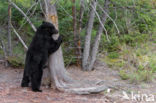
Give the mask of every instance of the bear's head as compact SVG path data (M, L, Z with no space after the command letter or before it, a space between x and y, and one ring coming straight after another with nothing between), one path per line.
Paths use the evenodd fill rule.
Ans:
M49 22L43 21L40 27L41 30L48 32L49 35L57 34L58 32L58 31L53 24Z

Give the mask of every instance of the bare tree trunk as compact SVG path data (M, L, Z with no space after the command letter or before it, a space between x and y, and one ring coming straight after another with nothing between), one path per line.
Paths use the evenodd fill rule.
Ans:
M84 0L81 0L80 3L80 12L79 21L78 25L79 23L78 28L78 36L77 34L78 38L77 36L78 40L77 44L78 58L79 56L78 60L78 64L80 64L77 66L81 66L82 60L82 55L81 46L81 42L80 38L81 40L80 35L82 27L82 21L84 13Z
M83 70L87 70L88 66L89 57L90 53L90 48L91 34L93 26L95 14L94 9L95 8L96 10L97 0L93 0L91 3L91 5L93 5L93 7L91 9L89 17L87 29L86 34L84 48L82 62L82 66Z
M99 28L97 33L96 35L96 39L95 37L93 47L91 53L92 54L88 54L90 53L90 45L91 35L91 31L89 31L89 33L87 33L85 41L84 49L83 58L83 63L82 67L83 65L83 70L85 70L89 71L93 69L93 66L95 62L97 53L98 51L99 44L101 37L104 27L103 25L105 22L107 18L107 14L108 16L107 11L108 13L109 0L105 0L104 8L105 12L103 12L102 19L102 21L99 16L98 14L98 18L100 19L99 23L100 22ZM91 4L92 9L91 12L94 12L94 16L96 12L97 15L96 9L96 6L93 4L95 3ZM93 26L93 21L92 24ZM92 13L91 15L93 15ZM88 32L88 30L86 31ZM90 17L91 19L91 16Z
M67 74L64 64L63 56L61 46L56 52L51 55L50 54L49 62L49 66L51 75L51 79L52 79L56 87L57 88L61 87L65 87L65 85L66 87L65 82L68 83L72 82L72 80ZM51 22L54 24L57 29L58 29L58 21L57 12L55 6L55 4L51 4L50 1L52 0L45 0L46 5L45 3L46 17L46 21ZM59 35L59 34L55 37L52 37L56 39L57 39Z
M96 37L94 41L93 47L91 53L91 59L90 63L88 67L88 70L92 70L94 63L96 59L96 56L98 52L99 42L100 44L101 36L103 31L103 27L100 23L98 31L96 35ZM107 14L105 14L108 13L109 0L105 0L104 9L106 12L106 13L104 13L103 12L102 19L102 23L104 24L107 18Z
M79 88L76 86L81 86L83 85L79 82L79 85L77 85L78 83L77 83L73 80L69 76L64 66L64 63L62 51L61 47L60 46L59 50L58 50L54 53L50 55L49 60L49 67L50 71L51 79L53 82L56 88L61 91L73 93L79 94L83 94L98 93L107 89L109 87L104 85L100 86L91 87L83 88L79 87ZM57 29L58 27L58 21L57 12L55 6L55 4L52 4L49 2L53 0L44 0L44 3L47 3L43 5L45 6L46 14L46 19L48 22L52 22L56 27ZM57 39L59 35L58 33L57 37L52 37L56 39Z
M0 41L4 55L4 64L7 68L8 64L8 63L6 59L7 59L7 53L5 45L2 39L0 37Z
M73 29L74 39L75 43L74 41L74 46L77 47L77 23L76 18L77 20L76 15L76 11L75 0L72 0L72 10L73 24ZM77 48L75 48L74 51L75 55L78 57L78 53ZM77 66L78 64L78 59L77 57Z
M79 36L82 28L82 21L84 13L85 6L84 8L85 4L84 6L84 0L81 0L80 3L80 12L79 25Z
M77 66L79 66L80 68L81 62L81 48L80 35L80 30L78 34L77 27L77 21L76 12L77 14L76 8L76 4L75 0L72 0L73 4L72 9L73 23L73 29L74 35L75 45L76 49L75 47L75 53L77 57L77 61L75 62L77 62ZM81 15L82 15L82 14L81 13ZM82 18L81 19L82 21Z
M77 41L77 22L76 22L76 7L75 7L75 0L72 0L73 4L72 4L72 16L73 16L73 34L74 34L74 40ZM77 46L77 44L75 43L75 46ZM76 52L76 51L75 51ZM76 53L77 54L77 53Z
M11 43L12 45L11 40L11 6L9 2L8 9L8 55L11 56L12 54L12 46Z

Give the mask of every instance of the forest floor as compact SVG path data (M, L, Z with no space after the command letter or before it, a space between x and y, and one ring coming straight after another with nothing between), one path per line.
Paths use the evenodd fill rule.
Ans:
M95 70L88 72L81 71L80 68L73 66L68 67L68 71L74 79L82 81L84 81L88 84L96 83L97 85L100 84L105 84L110 85L115 88L110 88L103 92L98 94L82 95L78 95L74 94L64 93L42 86L41 89L44 90L40 93L32 92L30 88L21 88L20 85L21 80L23 72L23 69L18 69L12 68L10 67L6 68L2 65L0 65L0 103L151 103L147 101L153 101L152 103L156 103L156 84L155 79L153 82L149 83L131 84L127 81L121 80L117 71L111 69L106 66L106 64L101 62L102 61L97 61L94 68Z

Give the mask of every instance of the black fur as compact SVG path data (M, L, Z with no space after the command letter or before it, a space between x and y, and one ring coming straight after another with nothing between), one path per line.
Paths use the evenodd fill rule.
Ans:
M22 81L21 86L23 87L27 87L29 86L29 82L31 82L32 90L36 92L41 92L40 88L41 82L43 71L43 70L45 67L46 62L48 58L49 54L54 53L60 46L62 42L62 38L59 36L58 40L54 40L52 37L53 34L57 34L58 32L59 31L55 29L54 25L48 22L43 22L39 28L38 28L36 33L28 49L26 56L24 72Z

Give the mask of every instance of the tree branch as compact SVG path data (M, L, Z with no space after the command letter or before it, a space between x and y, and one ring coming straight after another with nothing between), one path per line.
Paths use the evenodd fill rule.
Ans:
M28 48L24 41L22 39L13 26L12 24L11 26L14 32L22 44L27 51L28 49Z
M31 21L27 16L15 3L10 0L9 1L13 7L15 7L26 19L31 26L34 31L36 32L36 28Z
M46 14L43 9L41 0L39 3L40 4L40 8L42 12L44 15L45 17Z
M118 34L120 33L120 32L116 23L115 22L109 15L101 6L101 5L98 4L101 10L106 14L109 19L110 17L110 19L114 24L117 30Z
M35 6L37 5L40 0L38 1L33 4L32 5L27 11L26 14L27 16L29 14L31 9ZM27 21L26 20L25 22L26 16L22 22L22 25L19 27L18 31L25 25ZM33 13L29 16L31 17L35 11L36 9L36 7L33 11Z
M104 30L106 35L107 41L110 42L107 31L103 24L99 15L95 9L92 5L91 3L91 5L95 13L98 18L100 23Z

